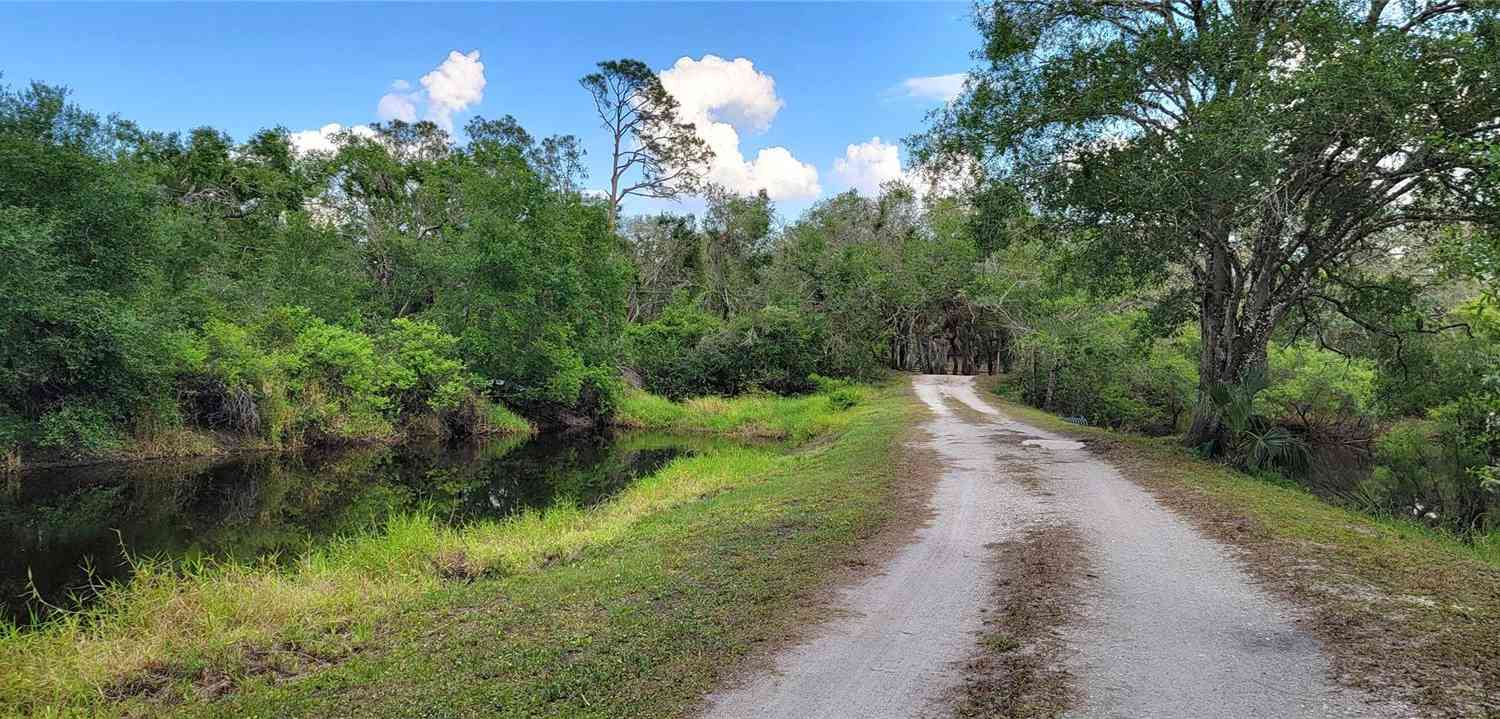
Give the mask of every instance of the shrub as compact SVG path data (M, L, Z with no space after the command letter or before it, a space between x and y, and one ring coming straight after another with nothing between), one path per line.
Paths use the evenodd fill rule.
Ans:
M1305 427L1356 420L1369 412L1373 401L1376 373L1372 362L1344 357L1305 343L1297 343L1286 347L1272 346L1268 360L1268 378L1271 384L1256 397L1256 410L1276 420L1294 420Z
M842 411L850 409L859 404L861 397L860 393L855 389L851 387L843 387L834 390L828 394L830 404L834 409Z
M396 409L402 415L424 412L447 412L455 410L472 393L477 381L457 356L458 338L442 332L438 326L426 321L399 318L391 321L391 329L379 338L377 344L380 351L387 379L394 393Z
M1424 415L1427 410L1456 400L1485 385L1500 363L1500 309L1481 300L1471 300L1444 316L1441 322L1449 325L1460 324L1468 329L1453 329L1439 334L1421 334L1405 337L1400 343L1386 342L1376 348L1379 355L1379 371L1374 382L1374 396L1378 398L1377 408L1382 415L1399 417Z
M96 407L79 404L69 404L45 413L38 421L34 439L36 445L43 448L60 449L73 456L83 456L93 452L113 449L119 446L120 438L111 415L107 412Z
M625 329L624 346L627 363L639 373L646 388L652 392L675 399L715 392L709 385L698 346L704 337L718 331L722 326L716 318L690 305L675 304L666 308L658 319L648 323L630 325Z
M793 309L773 306L739 316L727 325L691 307L669 307L657 321L628 328L626 338L627 357L649 390L675 399L710 394L732 395L759 389L781 394L808 393L818 385L813 378L823 347L824 329L822 318Z
M457 341L425 321L393 320L391 331L380 339L320 320L304 308L283 307L248 325L213 320L205 324L202 340L201 378L192 384L193 416L213 426L256 432L275 445L296 445L311 439L350 439L386 435L392 431L392 422L412 413L455 410L470 392L472 381L462 363L453 357Z
M1127 365L1129 394L1137 403L1132 413L1121 417L1135 429L1154 435L1168 435L1176 432L1182 419L1194 403L1198 379L1196 364L1189 357L1189 352L1196 352L1196 335L1185 337L1180 335L1176 338L1157 340L1151 343L1145 361Z
M1492 397L1475 394L1431 410L1428 419L1399 421L1377 439L1375 450L1377 464L1370 478L1359 486L1358 498L1372 510L1413 517L1430 524L1463 533L1484 533L1500 525L1500 494L1492 482L1498 447L1496 417L1500 411L1500 404Z
M846 378L836 377L830 377L815 373L809 376L809 380L813 385L818 393L831 394L840 390L851 388L856 386L854 381Z
M1249 372L1239 383L1216 385L1210 392L1210 400L1219 411L1225 426L1222 446L1212 449L1222 452L1243 468L1253 472L1271 469L1303 472L1306 468L1309 457L1309 450L1304 440L1256 411L1259 397L1268 386L1264 371Z
M1197 384L1196 369L1188 354L1195 349L1196 337L1181 335L1168 339L1145 340L1136 331L1140 313L1081 314L1072 320L1045 326L1018 339L1016 350L1023 401L1063 415L1085 417L1090 424L1162 434L1170 434L1191 403Z
M824 332L822 318L793 309L773 306L738 317L726 330L706 339L706 354L719 359L718 366L722 377L719 389L728 394L736 394L749 388L758 388L781 394L803 393L815 388L811 378L819 364Z

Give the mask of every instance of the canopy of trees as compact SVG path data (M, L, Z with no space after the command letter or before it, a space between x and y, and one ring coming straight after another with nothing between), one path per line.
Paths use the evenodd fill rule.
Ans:
M1018 186L1054 231L1068 234L1075 260L1096 283L1141 287L1176 279L1180 291L1162 299L1197 317L1202 340L1198 371L1204 392L1264 366L1270 337L1287 318L1333 309L1348 314L1371 288L1367 266L1392 250L1456 225L1500 222L1491 150L1500 131L1500 37L1493 5L1438 2L1080 2L998 2L983 12L984 58L962 99L946 112L921 146L929 159L979 161L996 181ZM1218 438L1222 425L1217 408L1202 402L1187 441L1195 445Z
M182 424L248 433L271 444L380 435L436 415L452 429L470 427L502 402L547 420L607 412L631 268L607 226L607 209L575 190L576 142L566 137L535 142L511 120L471 122L468 143L458 147L432 123L379 125L372 137L345 136L335 153L298 155L280 129L261 132L240 145L208 127L184 135L143 132L127 122L101 119L68 104L62 90L38 85L0 96L0 242L7 260L0 274L0 444L86 453Z

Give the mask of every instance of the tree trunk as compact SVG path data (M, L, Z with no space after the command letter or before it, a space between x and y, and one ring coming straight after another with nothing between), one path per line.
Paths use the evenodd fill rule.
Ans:
M1056 363L1052 363L1049 367L1045 395L1042 408L1048 410L1052 408L1057 379L1057 367Z
M1183 445L1194 448L1206 447L1215 452L1224 445L1225 432L1220 409L1211 401L1211 392L1218 384L1232 385L1243 381L1250 370L1265 367L1270 334L1286 310L1286 305L1274 303L1270 297L1267 275L1262 275L1247 288L1241 283L1229 284L1227 270L1220 280L1204 290L1200 302L1200 330L1202 337L1200 353L1198 398L1189 427L1183 438ZM1226 267L1224 258L1215 258L1218 265Z

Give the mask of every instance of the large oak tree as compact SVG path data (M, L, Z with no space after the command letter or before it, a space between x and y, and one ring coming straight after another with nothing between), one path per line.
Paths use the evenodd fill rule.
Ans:
M1495 2L1279 0L1259 2L1189 0L1036 0L997 3L978 12L984 45L963 97L938 115L930 132L914 142L921 158L979 163L995 183L1013 184L1052 227L1062 230L1080 267L1099 279L1165 287L1167 277L1181 277L1201 327L1200 392L1238 381L1263 363L1271 333L1288 314L1320 304L1340 311L1360 286L1360 266L1445 226L1484 229L1500 222L1493 182L1500 125L1500 24ZM1185 441L1195 445L1214 440L1222 430L1216 409L1204 400Z

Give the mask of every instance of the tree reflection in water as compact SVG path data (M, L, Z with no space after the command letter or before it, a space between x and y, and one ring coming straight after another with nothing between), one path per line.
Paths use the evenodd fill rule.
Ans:
M652 434L571 433L526 439L509 438L482 443L380 446L280 455L248 455L228 459L110 464L38 470L9 476L0 486L0 539L7 547L0 555L0 594L6 614L23 625L52 606L70 606L87 599L91 582L126 580L132 570L126 556L176 560L205 557L248 558L289 557L330 536L377 527L391 515L418 511L454 524L563 503L587 506L598 503L681 454L702 446L708 440Z

